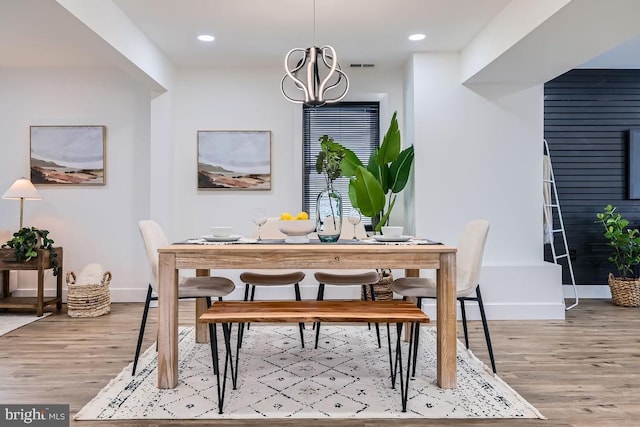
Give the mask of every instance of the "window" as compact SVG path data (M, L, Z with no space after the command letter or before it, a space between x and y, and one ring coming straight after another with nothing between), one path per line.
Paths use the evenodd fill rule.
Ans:
M314 220L315 218L316 198L319 193L326 188L325 180L322 174L318 174L315 169L316 158L320 148L319 138L323 135L329 135L337 142L353 151L363 163L367 164L372 151L379 146L380 137L379 124L379 104L375 102L345 102L319 107L303 107L303 210L307 211ZM348 178L340 178L334 181L334 189L342 195L344 215L350 209L351 205L348 195ZM370 219L363 217L363 224L370 224Z

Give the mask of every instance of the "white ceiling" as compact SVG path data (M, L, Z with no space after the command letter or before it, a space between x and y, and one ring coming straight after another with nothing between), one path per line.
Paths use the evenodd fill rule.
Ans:
M148 37L176 64L188 66L280 65L286 53L294 47L307 47L311 45L333 45L344 68L351 63L374 63L378 65L398 65L405 61L412 51L456 51L464 47L510 0L315 0L315 39L314 34L314 0L191 0L187 2L172 0L113 0ZM206 45L196 40L196 36L201 33L213 34L217 40ZM423 42L410 42L406 37L419 31L429 35Z
M282 66L285 55L291 48L330 44L335 48L344 69L353 63L374 64L379 67L399 66L414 52L441 51L457 51L467 45L511 0L314 0L301 0L112 0L153 43L177 66ZM101 39L54 0L0 0L0 67L104 66L113 64L113 50ZM640 68L640 42L636 39L589 62L586 66L599 67ZM217 38L213 43L198 42L196 35L208 32ZM406 36L416 32L424 32L428 38L419 42L410 42Z
M510 0L315 0L315 40L314 35L314 0L112 0L176 66L281 66L285 54L292 48L328 44L334 46L343 68L352 63L373 63L377 66L397 66L403 63L413 51L456 51L464 47ZM0 0L0 66L94 66L103 61L97 48L98 38L53 0ZM199 42L195 37L201 33L211 33L217 40L209 44ZM423 41L411 43L406 37L415 32L424 32L428 37Z

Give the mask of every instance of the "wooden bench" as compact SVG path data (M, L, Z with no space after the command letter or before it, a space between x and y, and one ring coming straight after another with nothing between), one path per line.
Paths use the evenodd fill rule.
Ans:
M233 389L236 389L238 360L242 339L244 323L281 323L322 322L359 323L387 323L388 346L392 388L395 388L396 372L400 371L400 384L402 411L406 412L409 377L415 333L419 323L429 323L429 317L413 303L408 301L394 300L390 301L232 301L216 302L199 317L199 322L209 324L209 329L214 373L217 380L219 413L222 414L228 369L230 370ZM401 334L403 323L408 323L410 327L406 375L405 379L402 374ZM221 385L216 326L218 323L222 324L226 351L223 377ZM231 345L231 326L234 322L239 324L234 368ZM396 323L397 332L395 361L392 354L389 323Z

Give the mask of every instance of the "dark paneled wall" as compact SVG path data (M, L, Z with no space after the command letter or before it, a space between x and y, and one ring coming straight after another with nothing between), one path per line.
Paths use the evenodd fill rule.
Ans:
M544 121L544 134L549 145L554 173L570 251L574 255L573 264L577 285L606 284L608 272L614 272L615 267L607 260L610 250L602 236L602 225L594 223L596 213L602 211L607 203L618 207L618 211L634 224L640 224L640 200L628 200L627 195L627 148L630 129L640 128L640 70L592 70L582 69L571 71L545 84ZM571 283L565 267L564 272L564 283ZM545 245L545 257L549 259L549 245ZM561 241L560 235L556 233L556 242Z

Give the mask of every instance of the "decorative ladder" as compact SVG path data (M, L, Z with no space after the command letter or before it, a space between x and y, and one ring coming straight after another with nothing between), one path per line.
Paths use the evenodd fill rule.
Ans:
M569 270L575 300L573 304L564 309L569 310L577 306L579 301L572 264L569 254L568 245L560 206L558 196L548 144L544 138L544 170L543 185L544 189L543 212L544 210L545 243L549 243L550 245L554 263L559 264L558 260L565 259ZM559 232L562 236L563 248L564 252L560 253L556 252L554 235ZM557 214L559 228L553 228L554 222L554 208ZM550 241L547 241L546 237L549 237Z

